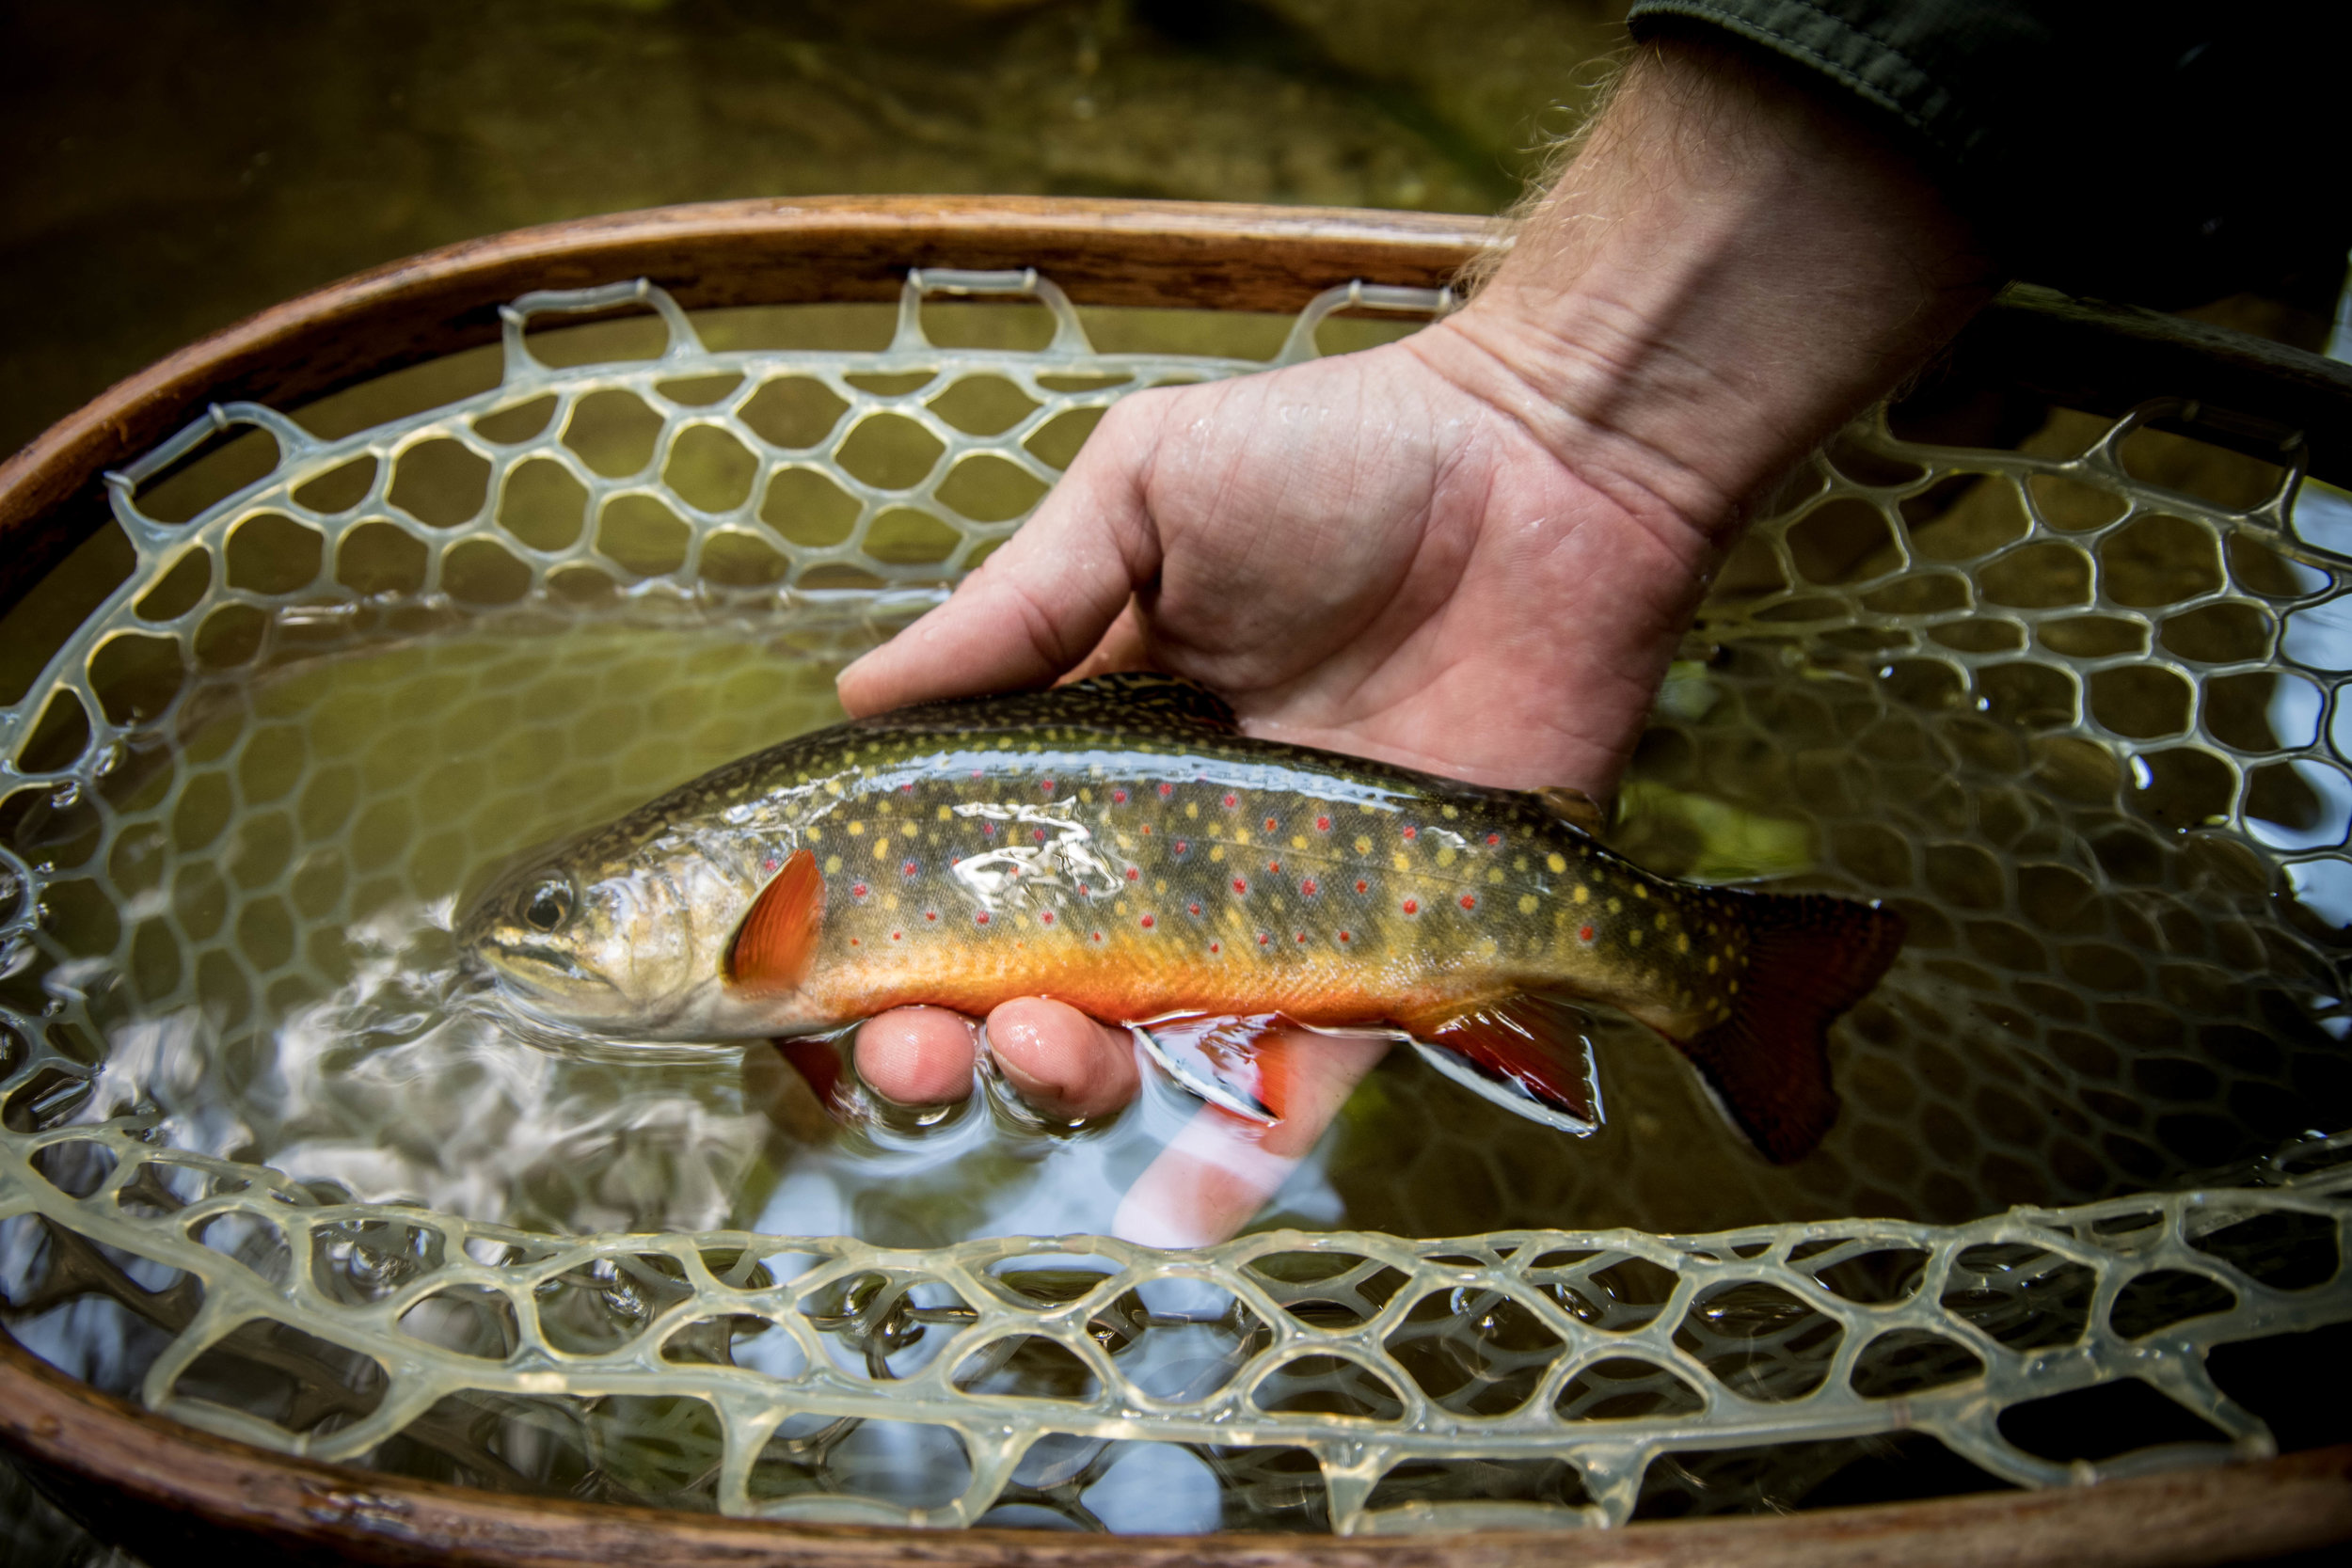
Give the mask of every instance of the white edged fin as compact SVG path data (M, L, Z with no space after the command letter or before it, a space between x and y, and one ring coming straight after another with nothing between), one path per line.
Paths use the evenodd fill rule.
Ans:
M1211 1044L1215 1037L1196 1029L1168 1029L1158 1032L1132 1022L1127 1028L1148 1056L1180 1085L1200 1099L1247 1120L1271 1127L1280 1119L1263 1101L1258 1072L1247 1055Z

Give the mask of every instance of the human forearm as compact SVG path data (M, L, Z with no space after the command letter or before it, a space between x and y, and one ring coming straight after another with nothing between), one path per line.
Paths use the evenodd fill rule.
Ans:
M1921 363L1989 297L1994 276L1964 218L1908 156L1832 95L1731 50L1680 40L1648 47L1636 58L1581 150L1522 226L1510 254L1467 310L1414 341L1436 370L1518 417L1545 446L1638 515L1661 510L1717 539L1738 520L1741 500Z

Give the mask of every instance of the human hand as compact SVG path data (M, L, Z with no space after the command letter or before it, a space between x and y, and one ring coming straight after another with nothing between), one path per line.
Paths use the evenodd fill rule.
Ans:
M1495 277L1467 310L1395 345L1235 380L1139 394L1116 404L1038 514L941 608L843 673L840 696L852 714L1144 664L1198 679L1227 697L1248 733L1364 754L1494 784L1608 789L1626 761L1675 646L1736 528L1740 502L1921 359L1983 299L1989 281L1962 222L1899 153L1772 71L1694 46L1644 60ZM1134 1092L1126 1037L1059 1005L1030 1000L999 1007L987 1034L1008 1078L1049 1106L1115 1107ZM860 1070L881 1094L917 1101L961 1094L974 1058L971 1029L954 1016L910 1008L869 1022L857 1047ZM1170 1163L1237 1144L1239 1120L1212 1108L1129 1196L1192 1192L1190 1216L1167 1233L1213 1240L1248 1219L1239 1194L1279 1183L1279 1161L1226 1160L1216 1196ZM1279 1142L1306 1147L1377 1051L1308 1037L1290 1053L1301 1110Z

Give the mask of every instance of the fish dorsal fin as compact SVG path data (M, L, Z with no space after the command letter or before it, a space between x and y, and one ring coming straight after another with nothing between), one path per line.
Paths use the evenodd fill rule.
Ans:
M1534 995L1519 994L1424 1025L1407 1025L1415 1049L1438 1070L1478 1094L1519 1115L1581 1136L1594 1132L1603 1121L1601 1101L1583 1018L1572 1007Z
M1542 788L1534 792L1547 812L1555 818L1594 836L1603 833L1610 827L1613 814L1609 807L1584 791L1565 785L1555 785Z
M802 847L789 856L777 875L761 890L742 921L729 953L728 973L731 982L742 990L763 992L787 992L802 984L813 963L824 908L825 884L812 850Z
M1237 721L1230 705L1214 691L1192 681L1154 672L1136 671L1100 674L1052 689L1045 697L1091 709L1101 706L1109 713L1132 715L1140 713L1230 732L1237 729Z

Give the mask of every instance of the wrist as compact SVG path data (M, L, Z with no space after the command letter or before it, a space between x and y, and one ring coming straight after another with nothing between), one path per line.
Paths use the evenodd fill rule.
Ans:
M1579 155L1521 227L1509 255L1466 309L1415 341L1432 367L1518 419L1549 451L1634 511L1668 512L1718 545L1738 529L1743 500L1923 362L1991 295L1992 272L1961 214L1906 156L1850 110L1740 53L1677 43L1637 59Z

